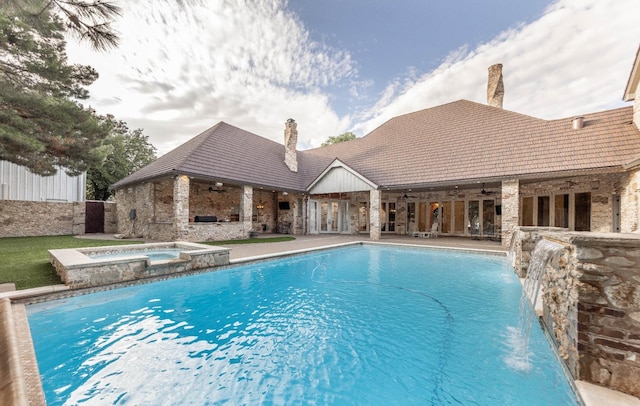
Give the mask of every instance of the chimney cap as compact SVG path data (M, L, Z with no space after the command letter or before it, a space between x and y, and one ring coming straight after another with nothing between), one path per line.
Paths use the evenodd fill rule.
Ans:
M292 118L288 118L286 122L288 123L292 123L296 121Z

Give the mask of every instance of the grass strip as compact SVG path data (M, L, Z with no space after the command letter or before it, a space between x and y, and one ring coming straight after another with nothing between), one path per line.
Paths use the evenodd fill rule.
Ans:
M0 283L15 283L16 289L25 289L56 284L60 284L61 280L56 273L54 267L50 264L48 249L58 249L117 245L121 245L141 243L140 241L122 240L123 241L82 239L69 236L22 237L0 238Z

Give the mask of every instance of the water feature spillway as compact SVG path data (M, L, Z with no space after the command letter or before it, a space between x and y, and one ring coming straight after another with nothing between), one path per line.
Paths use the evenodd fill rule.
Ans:
M536 245L531 255L531 259L529 265L526 276L523 283L523 294L529 301L535 310L537 304L543 277L548 264L555 254L559 253L564 247L557 243L542 238Z
M562 252L564 246L554 242L542 238L536 245L532 253L526 276L522 282L522 294L520 302L519 316L517 334L519 343L517 347L519 352L519 360L524 366L529 365L529 339L534 319L542 314L541 308L543 302L538 309L538 300L541 295L542 280L549 263L553 258Z

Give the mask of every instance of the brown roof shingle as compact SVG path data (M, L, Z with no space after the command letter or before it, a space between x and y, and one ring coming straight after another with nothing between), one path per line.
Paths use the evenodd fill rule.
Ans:
M640 156L640 132L632 123L632 108L628 107L584 115L584 128L574 130L570 119L544 120L465 100L454 102L393 118L363 137L355 140L304 151L297 151L299 173L291 172L284 163L284 146L280 144L222 122L204 132L137 172L114 184L114 188L175 173L180 173L234 183L241 183L278 189L303 191L336 157L379 186L392 188L413 187L508 177L532 177L592 170L622 170L623 165Z

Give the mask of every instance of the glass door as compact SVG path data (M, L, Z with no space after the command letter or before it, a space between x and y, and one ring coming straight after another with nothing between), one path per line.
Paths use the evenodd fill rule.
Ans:
M475 236L479 235L480 231L480 223L479 200L473 200L468 202L468 231L469 235Z
M310 201L309 204L309 233L312 234L316 234L319 232L318 227L318 220L317 216L318 212L318 202L316 201Z
M381 211L380 215L381 225L381 232L395 232L396 212L396 202L381 202Z
M421 201L418 205L418 222L417 231L423 232L427 231L428 216L427 215L428 212L427 207L427 203L423 201Z
M319 206L318 221L320 228L319 233L332 233L347 232L349 231L348 210L348 202L340 201L320 201Z

